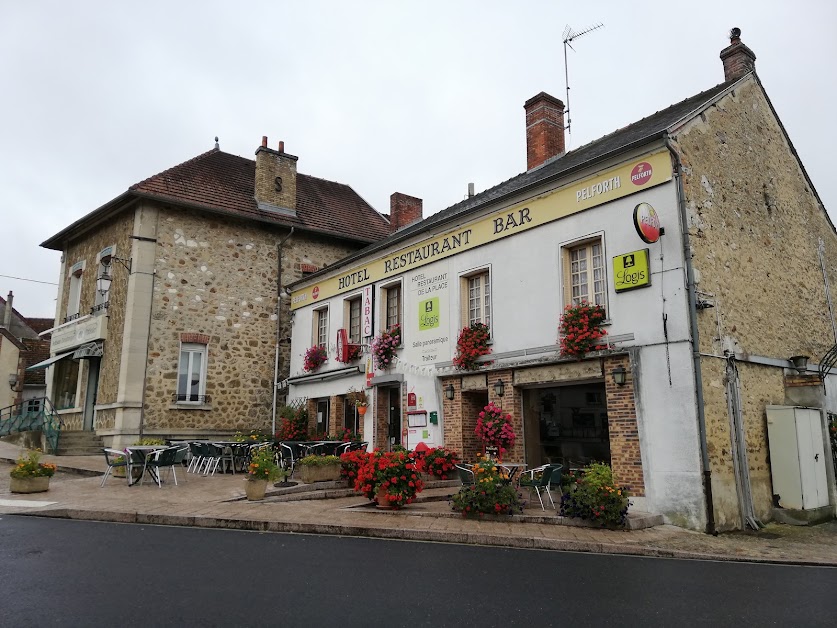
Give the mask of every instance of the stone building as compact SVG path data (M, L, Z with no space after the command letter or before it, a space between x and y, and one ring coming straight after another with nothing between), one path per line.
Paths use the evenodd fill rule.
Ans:
M410 226L292 285L293 320L290 398L306 400L318 427L333 431L357 423L365 440L379 447L425 444L451 446L469 460L480 450L474 434L477 413L490 401L512 414L517 440L507 459L533 466L552 461L575 467L592 460L608 460L618 482L630 489L635 508L662 513L670 523L705 530L738 528L774 518L778 462L770 458L769 415L778 406L816 407L814 441L823 440L825 458L831 459L823 430L827 415L837 409L832 370L837 334L828 286L837 280L837 239L833 225L755 71L755 56L733 28L730 45L722 50L723 82L575 150L564 151L564 104L544 92L526 102L527 171ZM598 304L606 311L604 349L587 352L581 359L562 355L558 330L564 308L585 302ZM492 351L475 370L461 371L453 367L460 331L477 322L489 325ZM399 324L402 344L391 363L375 371L368 354L372 338ZM818 457L823 507L833 515L835 502L834 470ZM347 402L347 391L367 387L372 409L360 420ZM316 343L327 346L329 361L314 370L304 370L302 355ZM359 360L345 350L346 342L365 347ZM807 367L790 357L811 356Z
M272 150L264 137L253 161L214 149L137 184L43 242L42 247L62 251L59 292L48 376L48 393L63 419L64 429L93 432L115 447L135 442L139 436L182 438L230 435L238 430L271 427L279 399L273 383L288 373L289 297L281 297L285 285L334 262L390 233L389 219L372 208L350 186L297 172L297 157L285 152L283 142Z
M42 371L27 372L27 368L49 357L49 337L43 338L38 335L53 325L52 321L47 319L23 317L13 306L13 293L9 292L6 299L0 298L0 379L0 409L8 408L8 412L0 413L0 421L22 410L10 407L45 396L46 387Z

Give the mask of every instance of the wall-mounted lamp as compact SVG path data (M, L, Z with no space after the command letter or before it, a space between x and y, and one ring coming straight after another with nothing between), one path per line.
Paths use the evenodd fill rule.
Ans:
M626 383L626 379L627 371L623 366L619 366L611 371L611 375L614 382L618 386L622 386Z
M129 258L119 258L115 256L109 256L101 258L101 262L108 270L103 270L97 280L97 290L102 294L108 293L113 278L110 270L113 261L117 261L131 274L132 260Z
M13 373L8 376L8 382L11 390L13 391L15 390L19 380L18 378L18 374L17 373Z
M790 362L791 362L798 373L804 373L807 371L807 367L809 356L803 355L797 355L789 358Z
M504 396L505 388L504 383L502 379L498 379L494 386L494 391L497 396L502 397Z
M449 401L453 401L455 397L455 389L452 383L450 383L445 389L445 396Z

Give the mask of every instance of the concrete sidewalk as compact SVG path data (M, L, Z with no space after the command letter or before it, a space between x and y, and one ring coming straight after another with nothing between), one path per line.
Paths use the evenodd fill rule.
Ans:
M540 515L527 521L513 520L469 520L452 513L446 501L422 501L399 511L382 511L369 506L369 502L360 496L286 501L275 489L265 502L244 501L244 476L236 475L199 476L179 471L178 486L166 481L161 489L153 484L129 487L124 479L109 478L104 489L99 486L106 466L103 456L43 457L44 461L58 463L59 471L46 494L10 495L7 472L22 449L0 441L0 513L119 522L369 537L543 549L682 558L787 563L837 566L837 523L805 528L774 524L758 534L734 533L715 537L666 525L637 530L617 531L541 523L541 509L525 511L527 515ZM422 494L432 498L434 490Z

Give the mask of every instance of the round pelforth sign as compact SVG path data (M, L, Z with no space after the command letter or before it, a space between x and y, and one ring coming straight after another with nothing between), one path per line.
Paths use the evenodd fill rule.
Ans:
M641 203L635 206L633 215L635 227L640 238L647 243L654 243L658 241L662 231L658 214L650 204L646 203Z

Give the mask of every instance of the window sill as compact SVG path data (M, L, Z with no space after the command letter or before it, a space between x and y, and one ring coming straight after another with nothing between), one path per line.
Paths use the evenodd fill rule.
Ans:
M210 411L214 408L211 403L171 403L168 408L170 410L185 410L192 411L196 410L203 411Z

